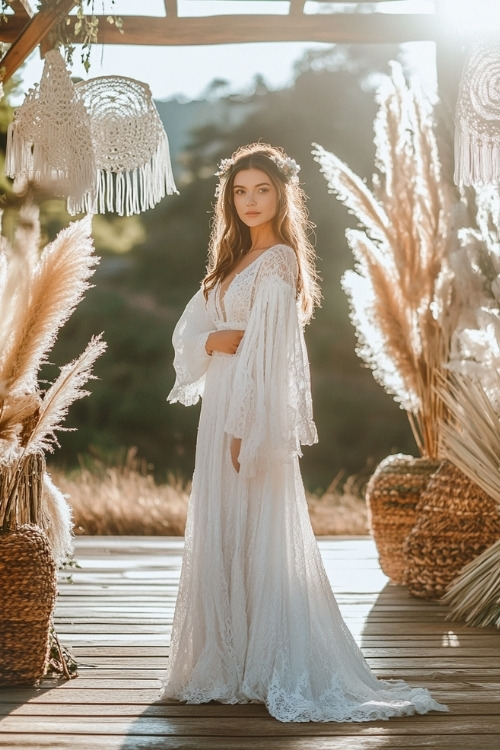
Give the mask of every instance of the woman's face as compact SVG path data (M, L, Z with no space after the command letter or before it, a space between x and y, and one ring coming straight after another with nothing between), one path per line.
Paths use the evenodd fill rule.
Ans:
M264 171L254 168L240 170L235 176L233 187L233 197L235 209L240 220L251 229L260 227L271 222L277 213L278 196L277 191L271 180Z

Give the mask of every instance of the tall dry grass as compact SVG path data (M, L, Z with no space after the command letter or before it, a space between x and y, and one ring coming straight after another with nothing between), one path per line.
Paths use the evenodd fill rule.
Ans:
M184 535L190 484L172 477L165 483L158 483L133 460L129 459L124 465L111 467L95 464L92 469L82 468L75 472L69 473L53 467L49 469L54 482L68 498L73 511L76 534L103 535ZM344 479L339 475L323 495L309 494L307 498L312 525L316 535L363 535L368 533L367 511L363 497L364 479L352 477Z

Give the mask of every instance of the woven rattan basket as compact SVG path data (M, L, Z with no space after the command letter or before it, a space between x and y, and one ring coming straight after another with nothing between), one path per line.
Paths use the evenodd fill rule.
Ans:
M0 686L33 684L44 675L48 664L51 620L57 592L55 565L46 535L40 528L30 524L26 524L16 529L0 535L0 607L2 614L0 620Z
M440 598L445 592L447 587L463 567L500 538L500 516L495 501L447 460L432 477L423 493L417 509L417 521L406 540L404 552L406 560L405 581L411 594L418 597L430 599Z
M40 517L43 475L45 466L43 454L35 454L25 458L14 466L1 466L0 472L0 686L33 684L44 675L48 661L52 616L57 592L56 567L46 534L36 524Z
M403 583L405 567L404 550L404 541L416 522L416 509L422 492L425 488L431 475L439 467L439 462L397 453L388 457L379 464L367 485L366 498L368 506L370 527L378 550L380 564L385 574L395 583Z

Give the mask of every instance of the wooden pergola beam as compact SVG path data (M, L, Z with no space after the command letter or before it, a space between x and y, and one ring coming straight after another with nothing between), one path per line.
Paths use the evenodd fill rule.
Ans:
M164 0L165 11L167 16L172 17L176 17L178 14L178 9L177 0Z
M436 41L435 14L360 14L340 13L336 14L278 15L224 15L201 17L158 17L124 16L123 21L123 33L112 24L106 23L106 16L98 16L98 44L154 45L163 46L235 44L240 43L294 41L336 43L401 43L411 41ZM67 28L69 40L78 43L77 37L71 38L71 29Z
M297 15L302 16L306 0L290 0L289 15Z
M29 0L10 0L9 4L15 14L20 14L25 17L31 18L34 14L33 8Z
M10 78L28 56L54 27L62 14L66 15L75 4L75 0L60 0L57 6L47 9L43 8L28 21L24 23L23 29L13 41L12 45L0 62L0 80L4 82ZM11 18L2 28L2 33L11 23Z

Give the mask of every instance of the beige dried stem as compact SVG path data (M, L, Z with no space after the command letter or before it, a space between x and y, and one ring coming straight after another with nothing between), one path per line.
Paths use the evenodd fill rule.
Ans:
M440 424L446 415L446 408L435 386L437 374L445 377L451 337L456 315L452 302L452 274L449 262L450 246L456 235L451 225L452 189L441 173L431 107L417 91L407 85L400 66L394 62L391 77L378 94L379 109L375 123L376 167L372 190L338 157L315 144L313 152L328 183L329 188L359 220L362 230L347 230L347 238L355 260L355 270L346 272L341 283L351 302L351 317L358 335L358 354L372 369L374 376L407 412L421 455L431 458L438 457Z
M17 470L13 472L12 481L8 489L4 510L4 524L8 529L13 522L15 515L14 511L17 492L17 486L24 457L29 454L40 451L53 450L53 446L57 443L56 430L60 431L65 429L62 424L70 406L74 401L89 394L83 387L89 379L93 378L92 369L96 359L102 354L106 347L100 336L92 338L86 349L75 361L62 367L59 376L46 392L37 411L26 427L23 436L23 449L17 460Z

